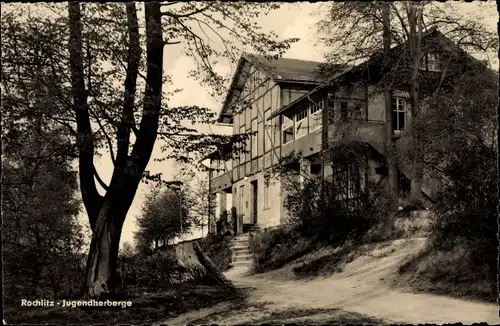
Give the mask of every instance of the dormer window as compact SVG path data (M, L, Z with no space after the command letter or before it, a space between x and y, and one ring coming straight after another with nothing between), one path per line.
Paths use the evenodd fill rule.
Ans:
M431 71L435 72L439 72L440 68L439 59L437 55L431 53L427 53L423 55L420 67L421 70Z

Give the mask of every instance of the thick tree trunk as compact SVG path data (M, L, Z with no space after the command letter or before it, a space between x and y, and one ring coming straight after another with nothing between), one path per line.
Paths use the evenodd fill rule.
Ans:
M390 59L389 54L391 41L390 36L390 12L389 3L382 3L383 27L384 64L386 73L385 72L384 91L385 104L386 120L386 152L385 154L387 162L388 174L388 190L391 197L390 200L390 210L395 211L397 207L398 190L397 173L397 167L395 161L395 155L394 151L395 149L393 136L392 115L392 87L389 76L390 73L389 66Z
M414 122L418 122L420 115L419 73L419 69L421 60L421 19L419 4L411 2L410 5L409 15L410 35L409 46L410 44L411 70L410 100L412 119ZM422 148L420 138L417 132L412 127L412 139L414 146L413 150L414 152L412 166L410 202L413 204L422 204L422 185L423 177Z
M193 246L196 256L201 264L206 270L208 275L213 279L219 284L225 287L230 290L235 290L234 286L222 273L215 265L210 258L206 255L198 244L194 242L194 246Z
M116 265L118 254L122 225L118 220L125 220L125 215L118 219L113 213L109 204L105 203L102 208L95 228L93 234L87 264L85 283L85 297L100 297L108 294L114 289L116 278Z
M215 282L223 286L227 289L232 291L236 289L234 286L222 273L215 265L209 257L204 253L199 244L192 241L176 244L176 254L179 264L188 270L195 271L202 269L205 271L207 276L211 278Z

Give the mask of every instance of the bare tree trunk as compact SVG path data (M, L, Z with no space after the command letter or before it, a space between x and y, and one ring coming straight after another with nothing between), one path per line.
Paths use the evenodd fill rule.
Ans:
M418 122L420 115L419 70L422 55L421 44L421 17L419 4L410 1L409 5L408 16L410 36L409 41L410 48L411 68L410 102L411 108L412 119L414 122ZM412 132L412 139L414 146L414 152L412 166L411 190L410 197L411 204L422 204L422 183L423 175L422 148L420 139L418 132ZM414 131L416 129L410 128Z
M121 231L123 223L121 225L113 220L111 210L107 202L101 209L97 224L94 230L87 262L84 297L98 297L108 294L113 288L116 275L116 265L118 254Z
M397 172L397 167L395 163L393 131L392 120L392 87L389 75L390 73L389 68L390 56L389 58L391 40L390 37L390 12L389 3L383 2L382 4L383 28L384 63L385 71L384 94L385 102L386 124L386 152L385 154L387 162L388 174L388 188L391 198L390 209L395 211L397 206L398 191Z
M114 169L110 184L104 197L97 192L94 177L96 172L93 162L94 152L87 97L83 78L82 33L80 6L79 2L69 2L68 7L70 26L70 41L69 46L72 81L72 90L78 130L77 141L79 153L80 185L84 204L86 208L93 233L87 265L84 289L84 297L96 297L108 294L114 286L120 237L123 224L151 155L157 135L159 115L161 104L163 64L163 43L160 5L157 1L145 3L147 58L147 87L145 91L142 119L131 154L129 155L130 133L135 124L133 119L136 84L141 52L139 40L139 33L135 3L127 3L127 20L130 43L122 117L117 129L117 152Z

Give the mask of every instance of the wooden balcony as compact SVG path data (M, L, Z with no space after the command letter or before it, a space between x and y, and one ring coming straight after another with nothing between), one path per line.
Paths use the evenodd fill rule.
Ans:
M211 181L211 192L219 192L230 187L232 187L232 177L231 179L232 170L216 177L213 177Z
M328 132L329 138L329 142L361 142L370 144L375 149L382 154L384 153L385 135L385 123L382 121L372 121L351 119L346 121L337 120L330 123Z

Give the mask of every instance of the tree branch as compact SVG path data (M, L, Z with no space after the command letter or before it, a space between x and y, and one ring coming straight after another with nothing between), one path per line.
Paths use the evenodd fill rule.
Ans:
M124 167L128 158L128 154L130 143L130 137L131 129L134 124L134 109L136 89L137 77L139 70L141 51L139 36L139 31L136 7L134 2L126 3L127 17L127 22L129 38L129 51L127 60L127 64L125 84L125 91L122 118L117 130L117 167L119 168Z
M94 175L97 180L101 186L105 191L108 191L109 190L109 186L104 183L104 182L99 175L96 168L94 166Z
M88 213L90 225L93 231L102 203L103 199L98 192L94 178L94 170L95 168L93 164L94 150L87 97L84 81L83 62L82 30L80 6L79 2L68 2L69 31L70 35L69 48L71 76L72 85L73 107L75 112L77 124L77 145L79 152L80 187L84 204Z
M143 112L138 131L136 140L131 153L130 159L127 163L127 167L135 185L135 182L139 183L151 156L155 141L156 141L159 124L159 115L161 108L162 91L163 81L163 37L162 33L160 4L157 2L147 2L145 5L146 29L147 71L146 76L147 83L144 95L143 108ZM133 196L130 200L132 202Z
M100 128L99 130L102 131L103 134L108 144L110 155L113 165L116 165L116 158L114 154L112 141L110 137L107 133L99 118L96 114L94 114L92 110L89 110L96 120Z
M214 2L210 2L207 6L200 8L189 13L183 14L177 14L169 12L162 12L161 15L171 17L176 19L181 18L185 18L201 13L205 11L211 7L216 3Z

